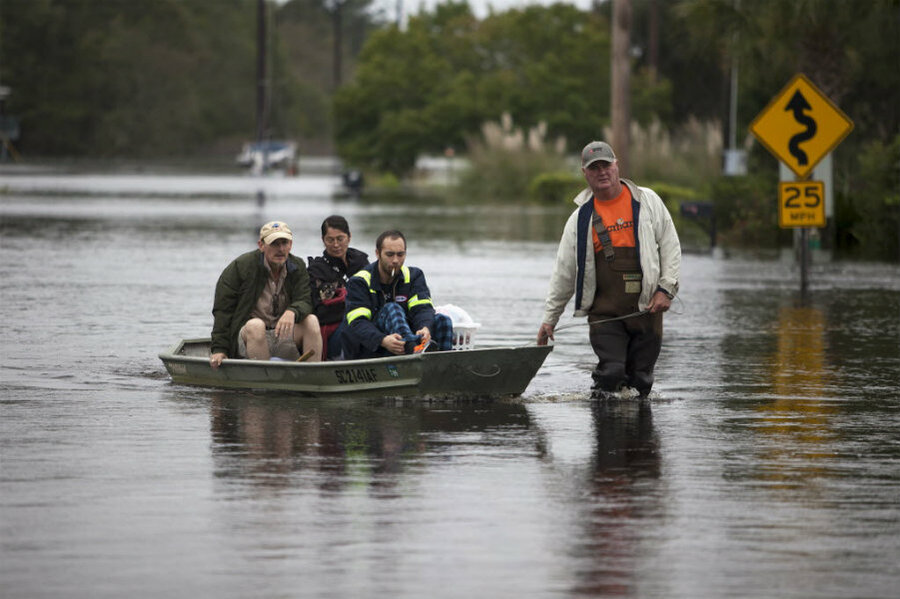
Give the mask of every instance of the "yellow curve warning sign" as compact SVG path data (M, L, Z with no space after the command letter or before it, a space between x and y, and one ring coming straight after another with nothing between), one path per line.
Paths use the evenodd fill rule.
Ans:
M805 179L812 171L818 162L843 140L853 128L852 120L836 106L803 74L797 74L756 118L750 125L751 132L767 149L787 166L801 179Z

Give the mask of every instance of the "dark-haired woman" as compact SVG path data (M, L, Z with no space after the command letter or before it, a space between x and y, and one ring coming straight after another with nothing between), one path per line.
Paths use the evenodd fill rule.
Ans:
M347 279L368 264L368 254L349 246L351 235L347 221L343 216L333 215L326 218L321 225L322 240L324 245L323 255L315 257L308 257L308 268L314 313L319 320L323 344L322 355L333 359L340 351L340 342L331 336L338 327L344 315L346 292L345 286Z

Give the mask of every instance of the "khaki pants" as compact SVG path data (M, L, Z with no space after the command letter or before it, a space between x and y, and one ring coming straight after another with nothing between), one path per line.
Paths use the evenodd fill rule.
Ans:
M266 330L266 339L268 344L269 352L272 357L276 357L290 361L296 361L300 356L299 352L291 337L281 338L276 337L274 328ZM244 333L243 326L238 336L238 352L241 358L247 358L247 351L244 339Z

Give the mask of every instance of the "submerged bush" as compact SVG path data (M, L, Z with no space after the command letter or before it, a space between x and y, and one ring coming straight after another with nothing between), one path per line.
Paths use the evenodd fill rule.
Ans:
M838 247L843 250L867 258L897 260L900 256L900 133L888 145L876 140L865 145L859 157L858 177L844 194L837 194L836 209L836 222L838 233Z
M557 171L559 172L542 173L533 178L529 186L528 194L531 199L545 203L557 204L569 201L582 190L586 188L586 182L580 175L565 171Z
M768 174L743 176L721 177L715 180L711 187L711 196L721 237L725 245L750 246L765 248L776 248L779 242L778 209L776 200L777 180Z

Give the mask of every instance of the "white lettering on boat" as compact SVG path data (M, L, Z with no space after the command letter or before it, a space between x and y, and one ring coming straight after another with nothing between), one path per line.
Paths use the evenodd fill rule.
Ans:
M336 369L334 372L339 384L347 384L363 382L377 382L377 377L373 368L354 368L352 369Z

